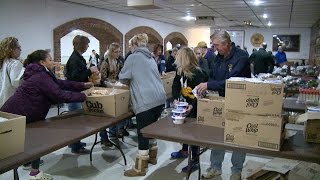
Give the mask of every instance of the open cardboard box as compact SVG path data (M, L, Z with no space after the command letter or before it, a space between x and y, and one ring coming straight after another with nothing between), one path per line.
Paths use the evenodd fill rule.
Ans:
M100 95L88 96L86 100L82 104L84 111L87 114L99 116L106 116L117 117L122 115L128 112L129 102L129 90L118 89L108 88L96 87L94 87L84 91L87 94L91 94L92 91L97 90L103 90L108 92L107 95Z
M197 123L209 126L224 128L225 122L225 113L224 108L225 104L224 97L214 96L209 96L207 97L198 99L197 108Z
M26 118L25 116L22 116L14 114L3 112L0 111L0 117L7 119L8 120L1 121L0 124L0 145L1 143L0 150L0 159L4 159L5 158L19 153L24 152L25 140Z
M320 112L308 112L299 116L296 122L299 123L304 123L304 134L305 140L306 142L315 143L320 143Z

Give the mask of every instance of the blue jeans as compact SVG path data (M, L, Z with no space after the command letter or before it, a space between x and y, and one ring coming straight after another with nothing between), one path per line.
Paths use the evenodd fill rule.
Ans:
M69 103L68 105L68 109L69 111L73 111L77 110L82 109L81 103ZM77 142L70 145L68 146L70 147L72 151L77 151L83 147L84 146L82 146L80 141Z
M210 159L211 163L210 167L216 170L217 170L221 171L222 163L224 159L225 151L226 150L212 149L211 152ZM245 162L246 153L234 152L233 151L231 161L233 166L231 168L232 174L235 173L241 172L242 171L244 160Z
M124 126L126 126L128 120L125 120L109 128L109 136L112 137L116 137L117 135L118 130L122 128L124 128ZM102 141L107 140L108 138L108 134L106 130L102 131L100 131L100 135L99 133L101 140Z

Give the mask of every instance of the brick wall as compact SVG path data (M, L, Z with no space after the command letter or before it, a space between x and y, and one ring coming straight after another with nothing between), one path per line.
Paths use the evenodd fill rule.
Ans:
M145 26L141 26L134 28L125 34L125 50L126 54L129 50L129 48L128 43L131 38L135 35L139 33L146 33L148 36L148 49L152 52L155 44L163 44L163 39L159 33L157 31L150 27Z
M97 19L93 18L81 18L63 24L59 26L53 30L54 46L54 61L60 62L61 60L61 53L60 46L61 48L61 43L60 39L72 31L78 29L86 32L90 34L96 38L100 42L100 46L99 50L100 54L104 54L104 53L107 49L108 45L114 42L115 42L119 43L122 48L123 44L123 34L116 28L112 25L102 20Z
M171 33L165 37L164 42L164 47L165 51L167 50L166 47L167 42L169 42L173 45L171 46L174 47L178 44L180 44L182 48L182 46L188 46L188 41L184 35L182 33L178 32L173 32Z

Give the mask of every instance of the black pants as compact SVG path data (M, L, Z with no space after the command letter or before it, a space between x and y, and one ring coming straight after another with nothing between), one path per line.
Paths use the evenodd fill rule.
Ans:
M40 163L40 157L39 159L32 161L31 164L32 169L39 169Z
M191 149L192 155L193 158L198 156L199 150L199 148L198 150L199 146L195 146L191 145ZM182 151L188 151L188 146L190 145L184 144L182 146Z
M160 105L160 106L155 107L146 111L140 113L136 115L137 126L138 140L138 149L141 150L148 150L149 148L149 139L143 137L140 131L141 129L157 121L161 114L164 105Z

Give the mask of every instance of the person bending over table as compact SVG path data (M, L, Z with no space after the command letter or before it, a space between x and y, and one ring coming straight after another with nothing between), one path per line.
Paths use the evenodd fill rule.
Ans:
M197 116L197 98L193 95L192 91L199 83L208 81L207 74L199 67L197 58L193 50L187 47L182 47L178 52L175 63L177 66L176 76L175 76L172 87L172 95L174 99L174 104L178 102L181 95L183 97L179 100L185 99L188 104L187 117L196 118ZM185 158L189 157L188 156L188 145L183 143L182 149L176 152L171 153L171 159ZM200 148L197 146L191 146L192 152L192 157L197 157L199 152L198 149ZM192 163L191 172L195 171L200 168L198 163ZM182 172L187 172L188 166L182 167Z
M231 44L230 36L227 31L219 31L211 36L212 38L211 40L217 49L218 53L216 60L213 67L213 72L208 82L202 83L197 86L198 93L203 93L206 89L217 91L219 92L219 96L225 96L225 80L231 77L250 77L250 66L247 53ZM202 176L202 177L207 179L221 175L222 171L221 172L222 163L225 154L225 150L212 149L210 158L211 164L210 166ZM232 172L231 179L237 180L241 178L241 173L245 159L245 153L233 152L231 160L233 167L231 168Z
M52 58L48 52L44 50L37 50L27 56L27 58L24 62L25 70L22 83L15 92L13 96L10 97L0 109L0 111L26 116L26 122L31 123L45 120L48 112L52 104L60 103L83 102L86 98L86 94L79 92L94 86L91 82L75 82L57 79L52 72L53 64ZM49 180L53 178L49 175L39 171L40 158L31 163L30 179L44 179Z
M136 115L138 139L138 154L136 158L135 165L133 168L124 172L124 176L144 176L146 173L146 169L148 166L148 162L155 165L157 162L157 148L155 140L150 140L142 136L141 129L157 121L161 114L165 103L166 97L156 62L153 60L151 53L147 48L148 38L147 34L144 33L135 35L131 40L133 51L132 53L125 62L123 67L119 75L119 78L123 83L130 84L130 92L133 111Z

